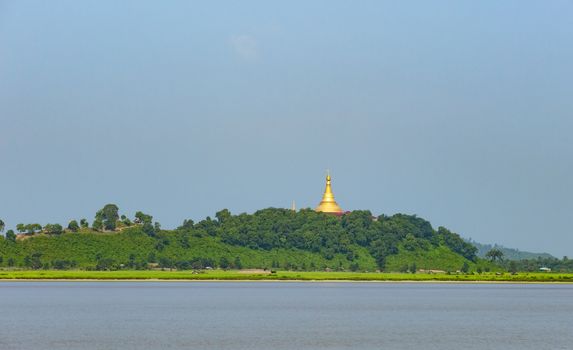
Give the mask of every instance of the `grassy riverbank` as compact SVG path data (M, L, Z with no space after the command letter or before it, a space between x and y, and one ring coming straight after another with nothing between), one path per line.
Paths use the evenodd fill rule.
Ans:
M573 274L543 273L521 273L513 275L508 273L502 274L489 273L485 274L431 274L419 273L415 274L401 273L371 273L349 272L307 272L277 271L276 273L268 274L254 272L233 270L226 271L216 270L195 273L187 271L68 271L41 270L37 271L22 270L0 271L0 280L143 280L190 280L237 280L304 281L421 281L484 282L564 282L573 283Z

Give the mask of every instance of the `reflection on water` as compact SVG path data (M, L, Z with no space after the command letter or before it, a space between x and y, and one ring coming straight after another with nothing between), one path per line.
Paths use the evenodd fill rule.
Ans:
M164 282L0 282L0 349L298 349L571 349L573 345L573 285L509 284L347 283L198 282L185 283Z

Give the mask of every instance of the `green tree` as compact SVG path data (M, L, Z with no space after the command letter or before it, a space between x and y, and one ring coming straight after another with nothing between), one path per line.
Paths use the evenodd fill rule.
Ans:
M153 237L157 234L156 233L154 226L149 222L145 222L141 228L144 233L151 237Z
M504 253L500 250L496 248L492 248L492 249L488 251L485 255L486 258L493 262L498 261L502 261L504 256Z
M16 240L16 235L13 230L8 230L6 233L6 238L8 241L15 242Z
M221 257L219 263L219 267L222 269L228 269L230 265L230 264L229 260L225 257Z
M36 233L40 232L42 230L42 226L39 224L38 223L34 223L29 225L29 232Z
M169 268L170 270L173 268L174 264L173 260L167 257L161 257L159 260L159 266L162 268Z
M128 267L132 269L134 269L136 266L136 255L132 253L129 256L127 266Z
M96 231L101 231L103 228L103 222L101 220L97 219L93 221L92 228Z
M242 269L242 264L241 260L239 256L237 256L234 261L234 268L238 269Z
M59 224L46 224L44 227L44 231L48 234L54 234L58 235L62 233L63 231L63 227Z
M89 227L89 223L88 223L87 219L83 218L80 221L80 226L83 228L87 228Z
M133 223L132 222L126 215L122 215L121 218L122 223L126 226L128 226L126 227L132 226Z
M0 232L3 232L5 228L5 224L3 220L0 219Z
M42 268L43 264L42 265L41 259L42 253L38 252L34 252L30 255L28 255L24 257L24 265L25 267L29 267L33 269L38 269Z
M95 218L101 221L105 230L114 231L116 228L116 223L119 218L119 213L118 215L119 208L114 204L107 204L97 212Z
M116 269L114 265L114 260L110 258L99 258L101 259L98 259L95 269L100 271Z
M36 223L30 224L24 224L20 223L16 225L16 229L21 233L25 233L28 235L32 235L38 231L42 230L42 226L41 225Z
M410 272L414 274L417 272L417 266L415 262L413 262L410 268Z
M223 209L215 214L215 216L219 224L223 224L226 221L231 218L231 214L229 210L227 209Z
M511 261L509 262L509 266L508 268L510 273L514 274L517 273L518 269L517 262L515 261Z
M464 260L464 262L460 270L460 271L464 273L468 273L469 271L469 265L466 260L465 262Z
M71 231L73 232L77 232L79 230L79 226L77 221L75 220L71 220L69 223L67 228Z
M178 229L182 230L185 229L190 230L188 229L193 229L194 225L194 221L190 219L185 219L183 222L183 223Z
M184 231L179 237L179 241L182 248L189 249L191 246L190 241L190 237L189 233Z
M143 212L139 211L138 210L135 214L135 222L139 224L143 224L147 223L151 224L152 222L153 217L150 215L144 214Z

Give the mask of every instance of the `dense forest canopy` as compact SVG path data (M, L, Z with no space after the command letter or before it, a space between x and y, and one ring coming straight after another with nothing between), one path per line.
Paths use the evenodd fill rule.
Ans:
M10 229L0 243L0 266L18 266L30 268L90 268L105 269L122 267L143 268L154 263L162 267L190 268L207 266L226 268L250 267L312 269L330 268L358 270L386 269L416 270L416 259L425 259L425 267L457 269L477 262L475 247L444 227L434 229L429 222L414 215L399 214L374 216L368 210L359 210L336 216L305 209L297 211L275 208L267 208L254 213L233 215L226 209L217 212L213 219L209 217L196 223L187 219L176 230L163 230L151 215L137 212L132 220L119 213L119 208L113 204L108 204L98 211L90 228L87 219L71 220L65 229L61 224L17 224L18 236ZM410 261L401 261L399 257L407 257ZM392 261L389 268L388 259Z
M386 257L397 253L400 247L407 250L426 249L443 245L473 262L476 258L476 248L463 240L460 236L442 227L435 231L429 222L414 215L397 214L392 216L381 215L375 218L370 211L359 210L348 213L340 217L304 209L297 212L285 209L268 208L249 214L232 215L227 209L215 213L216 220L208 218L194 225L182 225L178 230L191 232L197 235L208 235L220 238L225 243L257 249L269 250L276 248L294 248L319 253L328 259L337 253L352 255L354 246L366 247L376 260L380 268L384 267Z

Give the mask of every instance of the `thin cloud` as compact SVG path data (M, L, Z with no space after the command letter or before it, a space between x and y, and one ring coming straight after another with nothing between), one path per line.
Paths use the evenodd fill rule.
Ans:
M256 40L252 37L248 35L238 35L232 37L230 42L233 49L236 54L242 59L246 61L253 62L258 60L260 56L258 44Z

